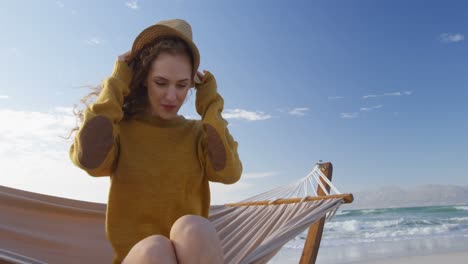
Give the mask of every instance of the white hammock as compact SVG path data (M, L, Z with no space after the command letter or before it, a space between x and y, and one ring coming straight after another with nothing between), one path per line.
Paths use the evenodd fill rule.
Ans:
M105 237L104 230L106 205L73 200L22 191L0 186L0 263L32 263L111 263L113 252ZM221 241L226 263L266 263L280 250L283 245L309 227L318 220L326 216L331 218L342 203L352 201L352 195L340 193L321 171L322 164L318 162L307 176L292 184L272 190L237 203L211 207L209 220L214 224ZM331 187L333 194L328 192L327 185Z

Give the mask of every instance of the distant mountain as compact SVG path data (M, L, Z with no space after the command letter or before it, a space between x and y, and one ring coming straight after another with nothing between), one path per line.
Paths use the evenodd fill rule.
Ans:
M361 192L353 193L354 199L354 203L345 205L341 208L345 210L350 209L384 208L393 207L407 207L426 206L449 205L464 205L468 204L468 186L440 185L431 184L419 186L413 188L387 187Z

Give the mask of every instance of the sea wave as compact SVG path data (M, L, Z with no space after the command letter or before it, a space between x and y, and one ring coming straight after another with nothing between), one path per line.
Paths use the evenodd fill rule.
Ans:
M334 219L325 223L322 241L322 245L331 247L350 244L363 244L384 241L397 241L440 238L445 237L468 237L468 206L434 206L432 207L396 208L379 209L357 210L347 210L339 211ZM307 235L307 231L305 231L287 245L291 248L302 248Z
M454 217L452 218L451 218L445 219L449 221L462 222L460 223L467 222L468 224L468 217Z
M397 226L406 221L402 218L397 219L393 219L377 221L362 221L353 219L353 220L330 222L325 225L325 230L333 231L338 232L342 231L347 232L356 232L364 230L372 229L378 229Z
M459 236L464 234L468 234L468 217L457 217L446 219L406 219L402 217L396 219L374 220L351 220L330 222L325 225L324 234L324 238L331 239L358 239L363 239L365 241L370 239L387 240L393 240L426 237L444 235L455 236Z
M335 215L336 216L346 215L350 213L350 211L337 211Z
M335 216L342 217L366 216L377 215L381 215L390 213L395 214L400 214L435 213L449 213L459 211L468 211L468 205L459 205L455 206L438 206L416 207L389 208L368 209L352 210L346 210L340 211L341 213Z

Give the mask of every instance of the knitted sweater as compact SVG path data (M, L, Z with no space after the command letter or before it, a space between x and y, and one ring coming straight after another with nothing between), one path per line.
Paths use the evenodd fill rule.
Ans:
M191 214L208 217L210 205L209 181L231 184L239 180L242 170L242 165L237 152L237 143L230 134L227 128L227 123L221 116L224 103L222 98L218 93L214 76L208 72L204 75L201 84L197 84L196 97L196 110L202 116L202 120L188 120L181 116L171 120L167 120L147 114L140 114L128 120L123 118L122 104L124 96L128 95L132 73L126 63L117 61L111 76L102 83L102 90L96 101L84 113L84 122L77 134L70 149L70 157L73 163L92 176L110 176L111 182L106 215L106 235L115 251L113 263L120 263L136 243L150 235L161 234L168 237L173 223L181 216Z

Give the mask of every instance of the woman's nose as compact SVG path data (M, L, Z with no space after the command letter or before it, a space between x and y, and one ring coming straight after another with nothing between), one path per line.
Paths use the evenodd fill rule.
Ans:
M170 87L167 92L166 95L166 99L170 101L175 101L176 99L176 91L175 87Z

